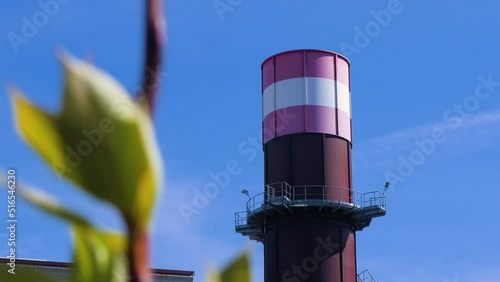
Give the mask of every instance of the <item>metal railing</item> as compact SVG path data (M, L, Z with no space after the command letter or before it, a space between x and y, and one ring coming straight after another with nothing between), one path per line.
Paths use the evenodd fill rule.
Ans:
M350 203L354 204L356 206L362 206L361 199L363 194L343 187L328 186L318 185L309 185L305 186L293 186L293 194L292 201L307 201L311 200L332 201Z
M291 186L285 182L279 182L277 183L267 184L264 191L249 199L246 206L246 211L235 213L235 220L236 226L246 225L247 218L252 214L273 205L297 206L304 205L314 206L331 205L336 204L359 210L373 208L385 208L385 195L378 191L363 193L348 188L342 187L318 185L311 185Z
M385 208L386 206L386 196L381 192L377 191L373 191L371 192L367 192L362 194L362 207L381 207Z
M364 270L364 271L359 274L358 274L357 278L357 282L377 282L377 279L376 281L368 270Z
M235 215L235 226L242 226L247 224L248 212L249 211L245 211L241 212L236 212Z

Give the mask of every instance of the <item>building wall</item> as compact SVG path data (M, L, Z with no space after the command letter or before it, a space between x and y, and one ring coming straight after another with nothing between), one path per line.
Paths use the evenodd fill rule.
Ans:
M23 260L16 260L16 273L31 272L37 272L44 273L48 277L55 279L55 281L66 282L70 282L71 280L72 271L69 263L59 263L44 261L21 259ZM169 270L155 269L154 272L160 272L158 273L153 273L153 282L190 282L194 281L194 272L192 275L186 274L190 271L184 272L187 273L182 275L183 271ZM0 263L4 264L8 262L8 260L0 257ZM172 272L172 274L166 273L164 272Z

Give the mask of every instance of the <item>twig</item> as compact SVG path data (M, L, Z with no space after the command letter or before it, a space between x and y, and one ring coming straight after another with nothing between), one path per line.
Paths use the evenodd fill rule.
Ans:
M162 0L146 0L146 40L144 66L142 77L142 86L139 98L147 101L149 112L152 117L158 89L161 68L162 52L166 24L164 18ZM127 218L128 240L128 247L127 256L129 264L129 276L131 282L148 282L152 281L149 268L149 239L147 230L144 230L133 221Z
M162 0L146 0L146 40L144 65L142 79L142 86L140 96L141 99L146 99L151 116L153 113L154 107L159 86L159 81L161 69L162 51L165 34L166 24L163 12Z

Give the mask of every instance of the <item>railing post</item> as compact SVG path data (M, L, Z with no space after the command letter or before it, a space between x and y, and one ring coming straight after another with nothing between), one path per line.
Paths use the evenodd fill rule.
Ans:
M342 202L341 195L341 188L339 187L337 187L336 191L337 189L337 198L339 202L340 205L341 200Z
M325 195L326 197L325 192L325 185L322 185L322 205L324 205L325 199Z

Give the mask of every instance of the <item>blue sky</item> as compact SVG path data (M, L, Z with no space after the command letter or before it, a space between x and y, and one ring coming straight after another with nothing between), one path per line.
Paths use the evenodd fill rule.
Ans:
M196 270L196 281L202 281L209 267L219 267L247 246L253 250L254 281L262 281L263 263L262 246L234 232L234 211L244 210L245 196L239 193L244 188L254 195L263 190L263 153L258 149L255 156L238 152L238 147L250 148L250 140L259 136L261 122L260 63L269 56L286 50L304 48L325 49L342 53L351 60L353 124L354 187L361 191L381 190L388 176L393 184L388 193L388 214L383 218L375 219L370 227L359 233L357 238L358 270L368 268L378 281L497 282L500 276L500 227L498 221L500 134L500 51L498 4L487 1L473 2L404 0L346 1L247 1L205 1L167 1L168 35L164 74L155 119L157 133L165 164L165 181L153 228L152 265L159 268ZM123 228L113 210L102 204L93 204L90 198L56 176L20 139L14 130L6 85L17 84L32 102L56 112L60 104L62 81L61 69L54 55L57 48L64 48L76 56L90 59L114 76L130 90L137 88L142 62L142 1L94 1L61 0L44 22L42 5L37 1L3 3L0 30L0 127L0 168L17 168L19 180L35 185L57 196L64 203L85 214L100 226L117 229ZM70 260L71 237L67 226L20 201L18 205L18 252L20 257L63 261ZM217 196L187 222L178 206L193 203L194 191L212 181L210 175L225 170L227 165L236 162L239 169ZM6 230L0 230L0 256L7 255ZM23 35L24 18L38 24L37 30ZM233 6L222 14L214 9L214 2ZM0 205L6 219L6 192ZM13 43L13 34L25 39Z

